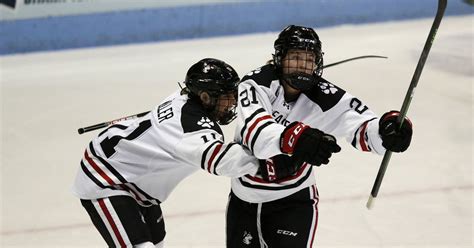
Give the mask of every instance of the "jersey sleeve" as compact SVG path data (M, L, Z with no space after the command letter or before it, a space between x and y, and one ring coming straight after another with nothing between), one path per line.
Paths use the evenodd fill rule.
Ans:
M181 108L181 120L182 136L174 147L175 154L175 158L180 160L184 163L193 166L201 168L211 174L232 177L239 177L246 174L256 174L258 167L257 159L246 149L237 143L232 143L224 144L224 140L223 133L219 125L209 117L206 111L195 101L190 100Z
M352 146L359 150L367 152L373 152L381 155L385 150L382 145L382 141L380 136L378 133L378 119L374 112L371 110L358 99L347 93L346 93L337 105L327 113L330 115L339 116L331 120L329 124L328 132L340 137L344 137Z
M223 136L218 132L212 129L202 129L197 131L185 133L180 141L175 147L176 156L192 166L198 166L203 170L211 174L230 177L239 177L248 174L255 175L258 169L258 163L256 158L246 149L240 145L234 142L226 144L224 143Z
M248 78L239 85L239 99L237 107L237 111L238 115L237 120L237 126L235 136L235 140L240 143L251 151L253 155L260 159L266 159L282 153L280 149L280 137L285 128L283 125L276 123L272 117L271 107L270 90L268 87L259 85L252 79Z
M321 87L317 87L317 92L313 92L311 97L316 99L323 112L324 120L322 131L329 133L337 137L345 138L352 146L361 151L372 152L379 154L383 154L386 150L382 145L382 141L378 131L378 118L376 114L365 105L362 101L329 82L325 81Z

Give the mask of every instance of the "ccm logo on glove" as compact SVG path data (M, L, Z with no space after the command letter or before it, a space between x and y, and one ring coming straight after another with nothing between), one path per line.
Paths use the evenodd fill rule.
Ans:
M300 122L294 122L285 128L285 129L280 140L281 142L280 146L283 153L289 154L293 154L293 151L298 139L306 128L310 127Z

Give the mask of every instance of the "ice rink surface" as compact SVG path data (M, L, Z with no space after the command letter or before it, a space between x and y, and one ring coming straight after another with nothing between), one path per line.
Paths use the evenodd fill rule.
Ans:
M78 136L77 128L148 110L178 88L177 82L182 82L189 66L205 57L219 58L234 66L241 76L270 59L277 33L262 34L74 50L0 57L1 101L1 247L106 247L78 200L71 195L70 189L85 147L97 131ZM474 39L473 16L444 17L421 77L408 113L414 124L414 135L411 147L406 153L393 155L373 210L366 210L365 205L378 170L382 157L357 151L341 139L343 151L335 156L329 165L316 169L320 198L319 208L320 214L315 247L473 247L473 169L473 49ZM408 21L355 26L349 25L317 30L322 40L326 63L366 54L386 55L390 58L360 60L326 69L323 76L361 99L379 115L389 110L400 108L433 19ZM181 183L162 207L167 228L166 247L225 247L225 208L230 185L229 179L198 172ZM228 142L232 138L233 129L232 125L224 129Z

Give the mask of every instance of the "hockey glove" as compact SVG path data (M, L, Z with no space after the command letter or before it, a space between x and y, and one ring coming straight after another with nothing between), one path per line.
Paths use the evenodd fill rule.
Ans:
M295 164L292 157L285 155L281 154L265 160L259 160L259 170L262 177L265 181L270 182L274 182L286 178L295 174L301 167L304 163Z
M296 144L298 141L304 130L308 129L310 127L300 122L293 122L286 127L281 135L280 140L280 148L283 153L288 154L293 154Z
M314 129L300 122L293 122L284 131L281 137L281 152L289 154L293 154L294 163L299 163L306 162L316 166L329 163L329 159L333 153L338 153L341 149L337 143L334 136L327 134L317 129Z
M382 139L382 144L384 148L393 152L404 152L410 146L413 131L412 130L412 124L409 118L406 116L401 127L397 121L397 119L401 112L392 110L386 113L380 118L379 125L379 133Z

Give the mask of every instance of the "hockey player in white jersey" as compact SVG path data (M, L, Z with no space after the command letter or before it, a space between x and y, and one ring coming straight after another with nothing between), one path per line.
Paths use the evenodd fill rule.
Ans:
M232 177L256 174L258 167L257 159L244 147L234 142L225 144L220 126L230 123L235 117L237 89L240 79L234 69L223 61L208 58L202 60L191 66L187 73L185 81L186 88L170 96L146 115L137 119L120 122L107 128L90 142L84 153L73 188L73 193L80 198L92 221L109 247L162 247L165 234L164 222L160 206L161 202L165 201L176 185L186 177L201 169L211 174Z
M235 140L248 148L260 161L260 169L256 176L248 175L232 179L226 220L227 247L283 247L292 248L313 247L318 218L318 205L319 199L312 165L327 164L332 154L340 151L335 141L335 137L345 139L357 149L382 155L386 149L396 152L403 152L409 147L412 134L412 123L406 118L401 129L395 124L399 111L389 111L379 118L360 100L322 77L323 57L319 37L312 28L291 25L283 30L274 43L275 53L271 62L251 72L243 78L239 88L238 116ZM299 138L302 144L312 139L313 147L293 147L292 141ZM298 153L303 150L313 154L310 160ZM287 134L293 132L299 134L289 139ZM277 155L282 152L294 156ZM289 166L280 166L285 163Z

